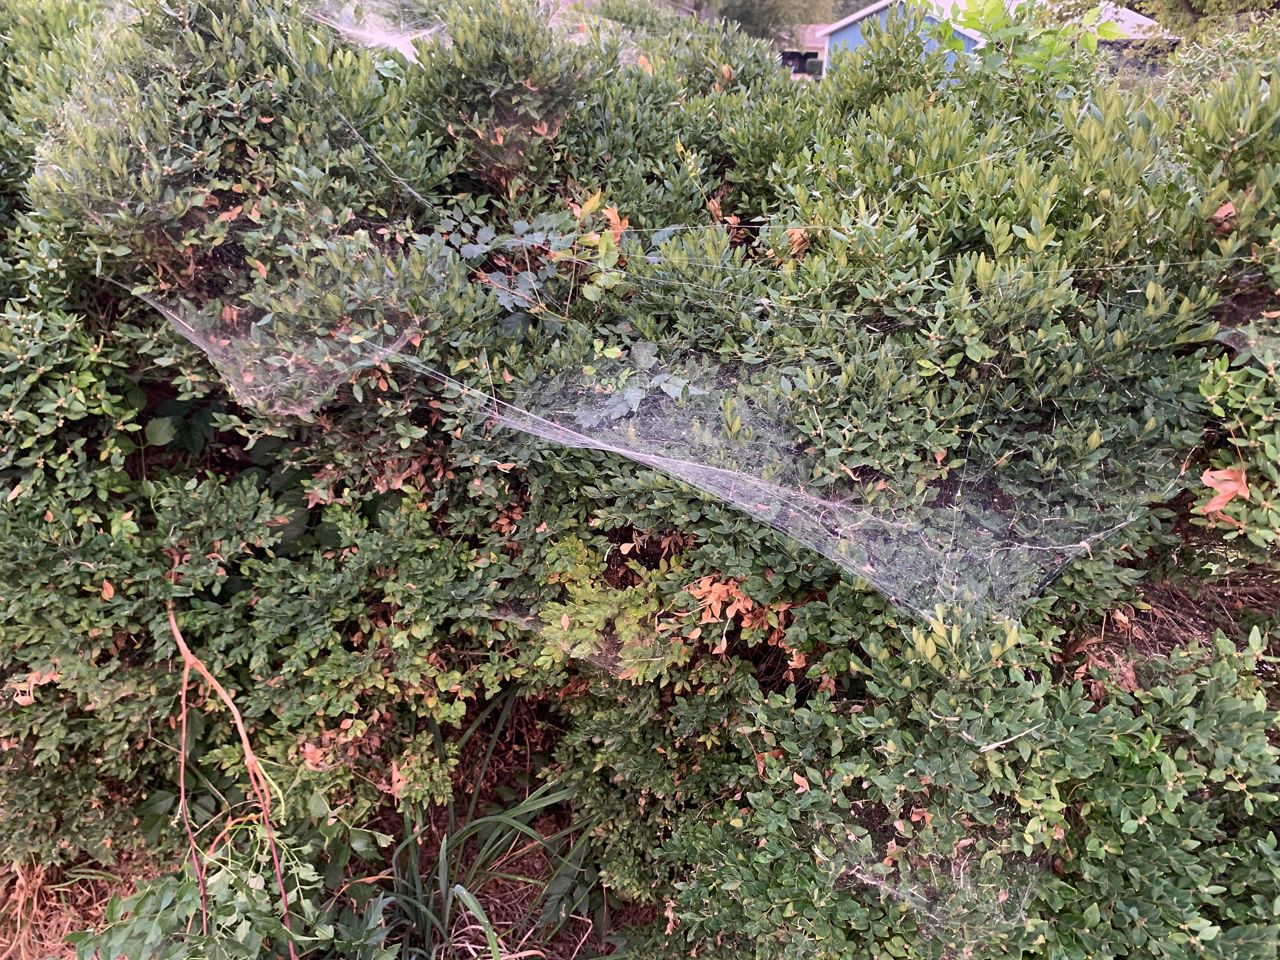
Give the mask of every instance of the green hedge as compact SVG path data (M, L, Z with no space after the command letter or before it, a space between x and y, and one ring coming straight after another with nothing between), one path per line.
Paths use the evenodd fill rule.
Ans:
M667 910L636 950L657 956L1274 956L1280 890L1273 626L1137 657L1133 683L1093 658L1084 673L1063 645L1185 555L1193 522L1213 522L1183 574L1276 560L1274 365L1233 352L1214 336L1277 286L1280 132L1273 63L1255 62L1184 96L1110 80L1087 43L1011 20L987 25L999 42L954 69L896 17L815 84L791 82L768 47L725 29L606 2L595 11L621 25L579 44L517 0L470 0L441 7L451 43L420 62L348 43L286 0L179 0L125 16L102 5L20 1L1 12L6 309L0 336L0 623L3 859L63 864L141 844L177 857L184 839L173 821L180 663L167 621L169 601L190 647L232 691L282 800L276 811L302 919L331 935L298 942L314 956L375 956L335 940L323 911L352 857L371 865L387 810L421 811L449 796L459 754L437 755L434 730L459 730L500 690L541 702L556 743L542 773L575 789L574 812L593 821L593 865L612 895ZM399 365L340 384L318 413L282 420L238 403L206 356L129 287L179 302L238 296L321 305L351 255L379 265L361 306L394 291L397 308L432 318L413 358L481 391L498 382L514 397L552 361L646 341L685 343L728 365L822 371L794 396L825 467L927 478L939 452L983 449L1046 403L1083 414L1046 431L1067 461L1134 462L1134 395L1158 443L1191 456L1174 498L1075 562L1022 616L1021 630L917 625L866 586L731 507L607 455L530 444L491 430L469 397ZM216 824L246 796L235 732L219 703L196 698L186 759L196 821ZM598 234L520 280L531 299L558 304L559 325L501 289L500 240L538 232ZM1243 463L1254 496L1206 518L1200 471ZM641 231L688 225L620 268L607 210ZM865 331L841 347L836 314L892 331L893 353L871 356ZM698 583L746 597L759 616L702 614ZM242 909L279 953L269 900ZM423 293L415 272L444 261L448 271ZM366 935L385 921L359 904Z

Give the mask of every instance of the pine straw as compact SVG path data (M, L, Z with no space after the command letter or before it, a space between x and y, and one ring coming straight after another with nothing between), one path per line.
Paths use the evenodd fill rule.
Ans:
M555 937L546 940L536 927L540 911L539 898L552 873L552 865L539 844L528 842L514 848L496 868L510 877L492 879L476 894L503 946L502 960L517 960L522 957L539 958L546 960L576 960L583 956L595 957L612 955L616 948L606 940L609 933L650 923L657 917L656 907L622 904L605 911L604 929L598 928L594 917L576 913ZM484 933L464 911L453 937L453 945L458 957L490 958ZM546 815L531 825L544 837L563 828L562 817Z
M1105 699L1107 684L1131 693L1140 687L1139 668L1145 663L1167 659L1173 651L1198 644L1206 657L1213 653L1212 641L1218 632L1238 642L1249 616L1273 616L1280 608L1280 570L1267 567L1252 567L1206 583L1187 584L1167 580L1143 586L1141 606L1123 605L1107 613L1099 624L1087 631L1074 634L1064 642L1059 660L1065 664L1079 657L1081 661L1067 676L1084 680L1088 695L1099 702ZM1274 685L1278 679L1275 664L1259 663L1258 674L1265 681ZM1090 677L1090 667L1102 667L1109 680L1104 683ZM1279 644L1272 642L1271 655L1280 654Z
M68 934L100 925L111 897L130 895L141 882L157 877L161 872L151 860L136 854L125 854L107 871L97 866L83 865L60 868L31 864L10 865L0 871L0 960L75 960L75 949L64 941Z
M513 878L493 878L478 891L477 897L501 943L503 960L516 960L521 957L535 957L550 960L576 960L592 938L594 924L589 917L575 916L563 932L551 941L544 943L536 926L539 916L538 899L552 872L550 862L537 843L525 842L511 851L496 867ZM453 950L457 957L491 957L484 930L465 910L460 913L451 937ZM544 835L554 833L558 827L548 816L535 823L534 828Z
M505 876L490 876L473 892L499 939L502 960L541 958L545 960L577 960L581 957L609 956L616 950L607 939L610 933L651 923L657 916L657 910L651 906L623 903L606 905L603 927L597 925L596 918L586 914L574 914L555 936L548 938L545 930L538 927L542 906L540 899L553 874L553 865L541 844L522 836L486 873L499 873ZM467 960L492 957L483 926L460 904L445 960ZM544 838L558 833L567 827L572 813L563 809L539 817L529 825ZM472 844L462 851L459 872L465 872L465 858L475 850ZM426 850L438 843L438 837L424 836ZM424 856L424 864L434 862ZM571 845L573 836L564 841Z

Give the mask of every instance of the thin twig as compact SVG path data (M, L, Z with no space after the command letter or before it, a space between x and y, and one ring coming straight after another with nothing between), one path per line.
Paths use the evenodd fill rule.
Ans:
M179 809L181 818L188 841L189 851L200 894L202 935L208 936L208 907L205 874L201 861L200 851L190 817L188 808L185 776L188 742L187 738L188 720L188 690L191 667L184 657L180 699L180 738L178 764Z
M979 747L979 753L983 753L991 751L1020 739L1020 738L1036 731L1045 725L1043 721L1019 733L1005 739Z

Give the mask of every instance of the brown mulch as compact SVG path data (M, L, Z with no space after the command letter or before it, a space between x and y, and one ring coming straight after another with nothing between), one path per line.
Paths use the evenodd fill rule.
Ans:
M1139 670L1143 664L1166 659L1176 650L1199 644L1207 656L1212 653L1212 641L1218 631L1238 642L1247 615L1272 615L1280 609L1280 570L1261 566L1244 569L1209 582L1189 584L1165 580L1142 587L1141 605L1122 605L1108 612L1099 623L1085 631L1079 631L1064 641L1059 658L1068 678L1083 680L1089 696L1099 702L1105 699L1107 685L1132 693L1140 687ZM1278 679L1275 663L1259 663L1258 674L1265 681L1274 685ZM1103 682L1091 676L1091 667L1102 667L1108 679ZM1280 649L1271 649L1270 654L1280 654Z

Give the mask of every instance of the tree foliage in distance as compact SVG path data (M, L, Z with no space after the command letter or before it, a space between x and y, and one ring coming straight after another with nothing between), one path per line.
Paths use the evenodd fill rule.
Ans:
M1239 28L1240 20L1247 22L1250 17L1258 17L1265 23L1280 14L1280 9L1273 0L1143 0L1134 7L1155 19L1168 29L1186 35L1202 36L1208 44L1219 41ZM1266 29L1275 30L1273 22Z
M691 7L700 16L706 18L720 17L737 23L750 35L767 39L786 40L796 27L803 24L827 23L834 19L834 5L832 0L702 0Z

